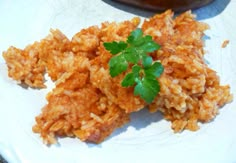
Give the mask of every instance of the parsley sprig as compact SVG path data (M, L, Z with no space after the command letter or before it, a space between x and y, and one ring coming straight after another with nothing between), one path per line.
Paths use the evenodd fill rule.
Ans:
M133 31L128 37L126 42L122 41L118 42L115 41L111 42L104 42L104 46L113 56L109 62L109 66L110 76L114 77L126 71L131 64L133 70L127 74L124 78L121 84L123 87L127 87L134 86L134 95L138 95L148 103L151 103L160 91L160 86L158 80L157 82L157 77L160 77L164 69L160 62L153 61L152 57L147 54L153 52L159 49L160 45L153 41L151 36L147 35L144 36L141 29L137 29Z

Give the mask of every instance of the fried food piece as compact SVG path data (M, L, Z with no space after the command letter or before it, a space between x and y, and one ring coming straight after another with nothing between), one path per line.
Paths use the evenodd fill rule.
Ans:
M71 42L72 42L72 49L71 47L72 52L76 54L85 56L91 60L92 59L97 56L96 52L100 44L101 38L101 29L97 26L92 26L85 29L83 29L79 32L74 35Z
M73 68L74 58L74 53L70 51L71 47L71 43L70 41L61 31L57 29L55 30L51 29L49 35L45 38L41 40L40 45L41 46L40 53L40 59L44 62L46 69L47 67L47 72L50 77L53 81L56 81L64 73Z
M44 75L47 68L47 72L53 81L57 80L63 73L72 68L73 68L74 56L73 52L70 51L71 46L68 38L58 30L51 30L51 34L50 34L45 38L40 41L28 46L22 50L14 47L10 47L6 52L3 52L3 56L6 62L8 67L9 77L11 77L19 82L35 88L44 88L46 87L44 83L45 82Z
M110 77L108 63L112 55L103 47L103 42L114 41L125 41L130 33L135 29L136 29L140 19L135 18L130 21L126 21L121 23L103 23L101 29L102 33L100 46L97 51L98 56L91 61L91 65L90 69L91 75L91 81L93 85L101 90L107 97L111 101L116 104L123 109L128 113L132 112L137 111L143 108L146 104L140 97L134 96L133 92L133 88L125 88L121 86L121 82L125 75L126 74L121 74L114 78Z
M109 61L112 56L103 46L103 42L121 41L125 41L131 32L137 28L140 21L140 18L135 18L130 21L126 21L119 23L110 23L106 22L102 23L101 27L96 26L92 26L82 30L76 34L69 40L63 33L58 30L51 30L51 33L44 39L29 46L22 50L11 47L3 54L8 66L9 76L18 81L27 84L32 87L45 87L43 74L47 71L56 86L47 96L47 103L42 110L42 113L36 117L36 123L32 130L40 134L46 144L51 144L56 142L56 136L62 136L77 137L83 141L99 143L112 133L117 128L125 124L129 121L129 113L137 111L143 108L147 105L140 97L133 94L134 87L123 88L120 84L124 77L131 69L113 78L109 75ZM185 129L194 131L199 129L198 122L207 122L213 119L218 113L219 108L233 99L229 85L224 86L220 85L220 80L215 71L209 68L204 61L204 43L202 39L205 30L209 28L207 24L196 21L194 15L189 11L179 15L175 18L173 17L174 13L169 10L161 14L155 15L149 19L145 20L141 27L145 34L151 35L156 42L161 45L161 49L150 54L154 61L160 61L164 67L164 72L159 79L160 87L160 92L152 104L148 105L150 112L161 111L166 119L171 121L174 132L179 132Z
M58 55L44 55L48 70L54 69L55 74L62 74L57 77L56 88L47 96L48 104L42 109L42 113L36 117L36 124L33 128L33 131L39 133L43 139L48 145L56 142L55 135L77 137L84 141L88 141L98 143L105 139L109 135L117 128L123 125L129 121L129 114L127 114L123 108L127 108L127 106L142 108L144 105L138 104L134 105L134 99L141 100L137 97L134 97L133 90L124 88L115 84L122 78L112 79L109 74L108 65L108 60L111 56L103 47L103 40L115 39L110 37L115 37L118 39L126 39L130 32L135 29L138 23L137 18L135 22L126 21L123 23L118 24L114 23L104 23L102 28L100 30L95 26L84 29L72 37L71 50L70 52L72 60L65 65L70 64L72 68L61 68L67 72L58 71L58 67L63 67L63 62L68 57L56 51ZM104 69L107 74L102 74L98 71ZM117 32L115 36L114 30ZM119 98L112 98L116 96ZM96 82L101 81L101 83Z
M160 111L164 114L164 117L172 122L172 127L175 132L179 132L184 129L195 130L199 129L198 121L207 122L213 119L217 114L219 109L222 105L231 101L232 99L230 92L229 86L221 86L219 79L215 71L211 70L206 64L203 59L204 54L202 37L204 36L204 30L209 29L208 25L194 20L195 16L190 13L192 12L186 12L173 19L173 14L171 11L167 11L163 14L157 15L145 21L142 27L145 33L150 34L157 42L162 44L161 49L157 53L152 55L156 60L160 60L164 68L164 72L159 79L160 87L161 89L157 98L149 107L151 112Z
M167 10L167 11L161 14L157 14L152 17L149 19L145 19L141 27L145 35L151 35L156 42L162 46L164 44L170 40L175 33L174 32L173 26L174 26L173 16L174 14L171 10Z
M40 43L36 42L33 44L28 46L23 50L11 46L7 51L3 52L3 56L6 62L8 69L8 76L12 78L21 84L25 84L31 87L38 88L45 88L44 79L45 67L42 61L39 57Z
M42 113L36 117L36 124L33 128L33 131L40 134L46 144L51 144L56 142L55 136L62 136L77 137L81 140L91 142L98 143L102 141L113 132L116 128L120 127L125 124L129 121L129 115L112 102L108 101L107 97L91 84L89 80L89 73L88 69L79 67L78 69L72 72L68 72L59 79L55 89L47 95L48 104L42 109ZM89 66L89 62L87 58L81 57L82 62L87 62L87 66Z
M91 71L91 81L94 86L98 88L106 95L109 100L116 104L123 109L128 113L132 112L137 111L143 108L147 104L138 96L134 96L134 91L133 87L126 88L122 87L120 83L123 79L125 75L126 74L121 74L118 76L114 78L111 77L109 73L109 69L107 63L106 65L106 59L108 64L108 58L109 60L111 54L105 50L103 46L102 45L99 49L99 56L92 61L91 62L90 73ZM104 65L103 67L103 62L105 62Z

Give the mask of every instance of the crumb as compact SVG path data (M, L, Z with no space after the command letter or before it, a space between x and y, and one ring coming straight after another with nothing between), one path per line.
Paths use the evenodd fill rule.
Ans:
M224 40L224 41L221 46L223 48L227 48L225 47L229 44L229 40Z

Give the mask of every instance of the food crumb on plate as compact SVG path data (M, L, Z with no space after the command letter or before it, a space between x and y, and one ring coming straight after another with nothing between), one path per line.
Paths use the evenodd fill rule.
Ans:
M226 48L230 41L228 40L224 40L221 46L222 48Z

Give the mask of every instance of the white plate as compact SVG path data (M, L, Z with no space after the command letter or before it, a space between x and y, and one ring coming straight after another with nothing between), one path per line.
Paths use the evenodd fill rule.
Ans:
M213 122L202 125L200 130L196 132L185 131L180 134L173 134L169 122L163 120L159 113L147 116L148 112L144 110L138 113L132 114L132 119L131 123L116 131L105 141L98 145L84 143L77 139L65 138L59 140L59 145L54 145L50 147L45 146L37 134L32 133L31 128L34 123L34 117L40 113L40 109L46 103L45 96L48 90L42 90L24 89L16 84L13 80L7 77L7 68L1 55L0 60L0 129L0 152L9 162L18 163L42 163L53 162L57 163L64 162L80 162L84 163L89 162L116 163L141 163L146 162L150 163L159 162L183 162L199 163L236 162L236 104L235 100L221 109L219 114ZM131 18L137 14L143 16L151 15L152 13L126 7L109 5L110 1L90 0L45 0L33 1L27 0L21 1L1 0L0 5L0 52L4 51L11 45L21 48L37 40L40 40L48 34L50 28L58 28L69 37L70 37L81 29L93 25L97 25L104 21L121 21ZM195 11L198 15L199 20L206 22L211 25L211 30L207 31L206 48L208 52L206 59L209 63L210 67L217 71L221 78L222 83L230 83L232 93L236 93L236 31L236 23L235 19L236 13L236 0L216 0L213 4ZM229 44L225 49L221 48L221 44L226 39L230 40Z

